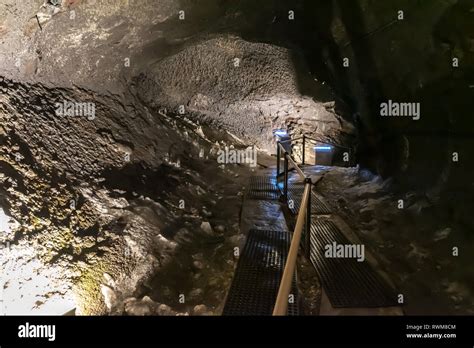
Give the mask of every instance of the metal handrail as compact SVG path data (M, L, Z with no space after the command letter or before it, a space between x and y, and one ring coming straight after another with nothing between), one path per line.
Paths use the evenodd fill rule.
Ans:
M277 150L277 178L283 173L279 173L280 165L280 152L282 149L284 153L288 152L286 150L281 144L291 143L296 141L302 139L302 164L305 165L306 145L306 141L309 140L323 144L329 145L335 147L342 149L348 150L351 160L348 165L351 165L353 156L352 157L353 152L352 148L348 146L345 146L333 143L327 141L323 141L307 135L303 134L302 136L281 141L278 141ZM296 164L294 167L297 168Z
M279 143L285 143L299 140L305 137L303 136L305 135L297 137L296 138L292 138L285 140L279 141Z
M295 138L291 138L286 140L282 140L277 143L284 144L290 142L294 142L299 140L301 139L305 140L306 139L312 140L318 142L336 147L346 149L351 149L350 147L337 144L328 141L324 141L304 134L303 135Z
M306 177L304 173L293 158L288 153L284 148L281 143L280 141L278 144L279 148L280 146L280 152L282 149L284 153L288 160L293 166L298 173L302 179L302 180L306 179Z
M307 177L297 163L283 146L281 142L277 142L277 181L280 176L280 164L281 150L284 154L284 188L283 195L286 200L288 197L288 178L289 164L291 163L305 183L305 187L299 211L288 254L277 297L273 312L273 315L286 315L288 307L288 300L296 267L299 245L300 245L303 228L306 223L305 246L306 256L309 257L310 253L310 237L311 215L311 194L312 182L310 177ZM302 137L304 142L305 136ZM303 163L304 165L304 156Z
M296 163L292 158L291 156L288 156L288 161L293 165L295 169L303 180L307 178L302 170Z
M287 315L288 304L288 300L292 285L297 259L299 246L307 212L305 208L308 204L311 191L311 182L306 182L305 188L302 200L301 206L303 209L300 208L296 224L286 262L279 289L276 302L274 307L273 314L275 316Z
M284 175L283 196L287 201L288 197L288 179L289 165L291 164L305 183L304 191L301 203L286 262L273 312L274 316L287 315L289 297L296 268L298 252L304 227L306 227L305 234L305 247L306 256L309 260L311 253L311 243L310 239L311 227L311 195L312 183L311 178L306 176L300 167L284 147L283 144L290 143L303 138L302 164L305 165L306 139L311 140L336 147L347 149L352 153L352 148L321 141L303 134L303 136L297 138L280 141L277 144L277 168L276 179L278 180L282 174ZM282 150L283 152L284 164L283 173L280 173L280 164Z

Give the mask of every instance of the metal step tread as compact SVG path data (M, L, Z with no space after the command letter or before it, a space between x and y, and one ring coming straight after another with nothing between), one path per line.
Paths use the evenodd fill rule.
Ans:
M265 315L272 315L273 311L291 240L291 233L287 231L278 231L251 229L247 237L246 243L240 256L234 276L223 311L223 315L248 315L252 316ZM288 309L288 315L298 315L298 295L296 285L296 275L293 282L293 287L294 303L290 303Z
M289 208L293 215L297 215L299 211L304 190L304 184L293 184L288 186L288 202L292 201L293 203L291 207L289 204ZM329 215L332 211L330 207L324 202L322 200L319 195L312 191L311 196L311 213L318 215Z
M311 261L320 277L323 286L326 291L332 306L336 308L348 308L381 307L397 306L397 298L395 293L384 279L378 274L373 269L367 261L359 262L354 258L329 258L325 257L325 246L334 242L346 245L351 243L338 228L334 222L328 219L313 219L311 227Z
M267 200L278 200L280 196L280 192L277 186L274 178L270 176L252 176L249 181L249 185L246 196L248 199Z

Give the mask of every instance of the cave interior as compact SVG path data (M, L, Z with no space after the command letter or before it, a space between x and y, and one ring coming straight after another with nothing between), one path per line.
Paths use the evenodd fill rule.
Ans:
M258 177L273 186L279 140L290 139L285 149L313 180L313 192L330 211L314 218L333 221L348 239L365 247L365 259L393 290L395 305L373 308L336 306L318 270L301 253L297 260L299 314L366 314L445 315L474 314L474 214L474 120L471 116L474 102L474 6L471 0L293 0L155 0L89 0L27 1L1 0L0 9L0 285L1 312L8 315L36 314L115 315L223 315L241 252L251 229L293 231L297 215L278 197L250 198L249 189ZM235 154L252 157L247 162ZM289 172L291 184L297 172Z

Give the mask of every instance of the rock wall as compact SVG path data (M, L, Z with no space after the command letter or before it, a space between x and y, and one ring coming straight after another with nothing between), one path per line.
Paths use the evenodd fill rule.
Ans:
M172 118L150 112L129 94L118 98L81 89L49 88L44 85L23 83L1 78L0 86L0 205L17 223L16 227L0 233L3 299L10 306L5 310L10 314L50 313L61 314L62 304L72 302L78 314L121 314L125 312L125 299L130 300L144 284L177 259L185 271L189 266L175 253L204 252L217 241L221 244L220 252L230 254L238 240L231 239L239 230L232 226L238 218L238 195L241 185L231 168L219 168L211 149L229 145L211 143L200 128ZM56 103L65 101L93 101L95 106L94 118L56 115ZM228 281L233 264L226 263L215 275L214 289L219 294L206 303L213 312L219 306L226 288L220 284ZM179 311L187 312L202 304L205 299L202 292ZM230 213L221 209L213 215L216 206L227 194L231 194ZM219 218L230 223L225 230L228 238L223 244L223 229L218 233L211 228L222 223ZM29 287L40 279L50 285L40 288ZM223 255L210 255L205 262L212 262ZM221 188L230 184L225 194ZM16 301L20 293L24 301ZM179 288L175 291L195 291ZM168 297L168 304L175 305ZM2 247L9 244L8 251Z
M355 131L350 124L337 114L325 103L301 94L291 52L287 49L267 44L248 42L234 36L221 36L201 41L185 48L180 52L156 62L136 80L136 92L146 105L169 108L176 113L191 113L196 120L209 123L228 130L247 141L267 150L274 152L274 140L273 131L277 129L295 129L309 133L323 139L343 139Z
M326 28L319 26L316 40L325 45L320 58L327 65L328 78L339 94L343 96L358 114L357 122L360 135L359 162L384 176L396 175L400 180L410 185L435 186L440 179L456 187L461 179L464 185L472 185L468 175L462 176L463 172L473 173L468 158L472 157L474 124L469 116L473 104L474 88L474 14L472 1L406 1L388 2L361 0L350 2L333 0L331 9L332 17L326 14L317 17ZM384 118L380 116L380 104L388 100L421 103L421 117L417 121L401 117ZM451 155L455 152L462 154L463 160L453 164ZM450 172L449 180L442 178L446 170ZM314 9L318 8L321 2L314 2ZM342 65L347 57L348 67Z
M67 292L76 285L79 312L98 314L123 311L125 307L159 307L158 299L145 291L142 283L163 268L178 275L191 267L186 262L171 268L165 267L174 254L175 242L185 245L180 254L191 264L202 259L196 240L217 241L222 235L208 235L209 207L217 206L224 193L204 190L213 185L229 185L239 180L227 168L218 168L210 149L239 142L225 133L229 132L270 152L274 149L272 129L288 128L292 134L310 133L335 142L358 145L357 162L408 187L415 187L430 202L443 202L436 208L446 213L446 220L472 230L473 167L470 161L474 151L472 130L474 13L471 0L408 1L332 0L264 1L244 0L222 1L116 1L106 0L62 1L60 7L39 0L23 2L6 0L0 4L0 206L21 224L0 242L11 241L15 259L22 259L24 250L35 250L43 270L56 266L64 276L57 288ZM387 100L421 103L421 120L380 117L380 103ZM93 102L97 110L94 119L59 117L55 114L56 102ZM177 208L177 198L183 196L194 205L184 210ZM223 297L217 281L212 290L216 307ZM140 287L139 295L150 295L150 300L127 299ZM233 203L241 187L232 186L228 193ZM232 264L228 264L218 277L224 279ZM186 258L191 240L194 259ZM176 295L164 285L169 301ZM216 261L224 255L211 253ZM236 237L234 227L227 237ZM231 243L221 250L231 250Z

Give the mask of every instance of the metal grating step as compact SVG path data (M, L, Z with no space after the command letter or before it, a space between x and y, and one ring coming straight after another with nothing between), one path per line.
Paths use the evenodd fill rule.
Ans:
M283 231L259 230L253 229L249 231L246 243L239 259L235 273L227 298L225 306L223 311L223 315L249 315L253 316L262 315L272 315L291 240L291 232ZM295 304L289 304L288 311L288 315L298 315L298 300L296 284L296 276L293 285L293 292L295 299Z
M311 261L319 275L323 286L327 293L333 307L357 308L366 307L380 307L397 306L396 295L386 282L373 270L366 260L363 262L359 262L354 258L325 258L325 246L334 242L338 244L351 244L348 240L333 222L327 219L313 219L311 230Z
M247 199L270 200L275 200L279 199L280 195L275 179L271 177L267 176L250 176L249 187L247 193Z
M304 190L304 185L298 185L289 185L288 190L288 202L293 201L293 206L291 207L289 206L290 211L295 215L298 214ZM323 202L319 196L312 191L311 196L311 213L319 215L326 215L331 214L331 208L327 204Z

